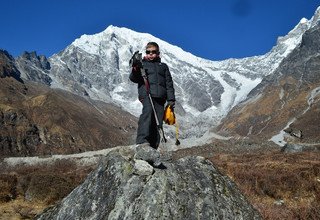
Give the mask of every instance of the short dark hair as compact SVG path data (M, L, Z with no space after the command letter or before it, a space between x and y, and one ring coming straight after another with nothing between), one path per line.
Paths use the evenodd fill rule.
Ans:
M159 45L155 42L148 42L146 46L146 49L150 47L156 47L158 52L159 52Z

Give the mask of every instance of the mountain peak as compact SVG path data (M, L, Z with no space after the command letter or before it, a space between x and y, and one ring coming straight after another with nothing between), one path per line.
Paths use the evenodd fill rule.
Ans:
M316 9L315 14L315 15L318 14L319 16L320 12L320 6Z
M316 10L314 15L313 16L309 21L310 25L310 27L313 27L319 23L320 19L320 5Z
M20 73L19 71L14 64L14 58L5 50L0 49L0 78L11 77L15 78L17 81L22 82L23 82L21 78L20 77Z
M299 23L302 24L303 24L308 22L308 19L304 18L302 18Z
M129 34L136 34L137 32L125 27L120 27L112 25L110 25L102 32L104 33L108 33L108 34L112 33L116 33L118 34L122 33Z

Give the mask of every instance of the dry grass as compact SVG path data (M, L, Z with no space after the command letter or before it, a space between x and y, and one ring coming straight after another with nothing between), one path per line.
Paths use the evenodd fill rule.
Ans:
M95 167L77 167L75 162L65 159L61 159L52 164L44 165L25 166L21 165L17 167L9 167L3 164L0 167L0 220L9 219L32 219L36 214L40 213L47 207L55 204L71 192L74 188L82 183L90 171L91 172Z
M320 152L309 152L285 154L278 151L269 151L264 153L239 154L225 153L218 153L210 159L219 169L223 173L229 176L238 186L254 206L262 215L266 219L320 219Z
M43 211L48 206L47 204L39 203L36 204L32 202L29 202L20 197L13 200L12 201L5 203L1 203L0 208L0 220L16 220L27 219L31 219L37 214Z

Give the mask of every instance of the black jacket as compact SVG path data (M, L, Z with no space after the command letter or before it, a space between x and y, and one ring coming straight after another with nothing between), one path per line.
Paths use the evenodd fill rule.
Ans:
M166 64L161 62L160 57L159 59L152 61L143 60L143 66L146 71L146 74L148 78L150 86L150 93L152 97L165 99L168 101L175 101L175 97L172 77L168 67ZM129 77L131 81L138 84L138 89L139 99L142 99L147 96L146 88L144 82L143 78L141 74L140 69L136 70L135 71L134 67Z

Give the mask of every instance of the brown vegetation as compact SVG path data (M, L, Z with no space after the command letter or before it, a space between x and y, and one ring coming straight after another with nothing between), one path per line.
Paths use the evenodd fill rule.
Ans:
M300 219L298 220L320 219L320 151L293 153L283 153L279 147L271 142L265 142L263 145L250 140L237 141L217 141L212 144L186 149L182 149L174 152L173 157L176 159L190 155L198 155L207 158L224 174L228 176L232 179L254 207L260 212L264 219L270 220L283 219Z
M207 157L223 173L231 178L256 209L260 212L264 219L320 219L320 152L282 153L279 148L269 144L261 145L251 142L237 143L219 143L180 150L173 153L173 160L190 155L197 155ZM80 167L70 160L62 159L50 165L19 166L14 168L5 166L0 167L0 219L31 219L46 208L58 202L84 181L89 172L93 170L95 166Z
M26 166L20 165L16 167L9 167L4 164L1 165L0 170L0 219L32 219L37 214L43 211L47 207L53 205L67 195L76 187L82 183L88 174L95 167L78 167L75 162L61 158L52 164L44 165L38 165Z
M320 152L307 152L286 154L275 150L262 153L248 153L244 154L224 153L218 153L210 159L219 169L223 173L229 176L238 186L254 206L261 214L266 219L320 219Z
M59 154L69 154L115 147L116 146L133 144L135 136L137 120L134 116L126 112L119 107L106 103L92 100L75 95L69 92L57 89L52 89L44 85L27 81L23 84L11 78L0 78L0 157L31 156Z

